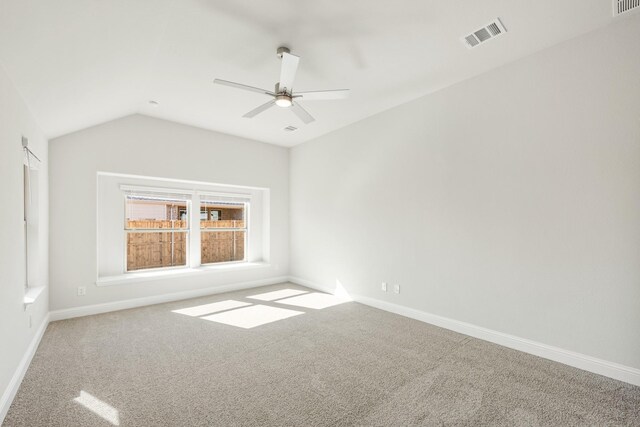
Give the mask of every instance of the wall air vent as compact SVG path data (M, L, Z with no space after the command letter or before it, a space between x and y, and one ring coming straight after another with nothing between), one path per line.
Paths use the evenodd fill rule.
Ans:
M283 129L286 132L292 132L297 130L299 128L292 126L288 126Z
M472 48L503 34L506 33L506 30L498 17L494 21L470 34L463 37L462 38L463 43L469 48ZM640 0L628 0L631 1L640 2ZM623 0L616 0L619 1L625 1Z
M640 11L640 0L613 0L613 15L616 16L627 13L633 11L637 12Z

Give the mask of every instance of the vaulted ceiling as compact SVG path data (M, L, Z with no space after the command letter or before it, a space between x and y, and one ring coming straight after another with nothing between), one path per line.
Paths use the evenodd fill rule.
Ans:
M290 146L319 136L359 120L612 22L611 0L428 0L381 1L361 0L337 1L279 0L0 0L0 62L15 84L48 137L54 137L126 115L139 113L267 142ZM295 88L300 91L350 87L350 99L334 101L307 101L304 105L317 119L307 126L286 109L273 108L250 120L241 115L266 101L262 95L211 84L215 77L270 89L278 79L280 63L274 52L282 44L301 57ZM460 38L499 17L509 33L472 49L466 49ZM282 131L289 124L299 128L295 133ZM155 107L149 104L150 99L160 103Z

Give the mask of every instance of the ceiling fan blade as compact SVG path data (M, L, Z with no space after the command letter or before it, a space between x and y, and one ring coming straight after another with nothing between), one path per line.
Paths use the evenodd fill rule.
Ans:
M349 93L349 89L342 89L338 90L327 90L319 91L299 92L295 93L293 97L300 97L306 101L309 100L323 100L344 99L348 97Z
M261 105L254 109L243 115L243 117L248 118L252 118L257 115L274 106L275 104L275 100L271 100L271 101Z
M280 76L279 86L280 90L287 90L285 91L291 94L300 58L298 56L288 53L284 52L282 55L281 71Z
M306 124L308 124L314 121L315 121L314 117L309 114L299 103L293 103L291 110Z
M253 92L265 94L272 96L275 96L275 93L271 91L242 84L224 80L218 79L214 79L213 83L222 85Z

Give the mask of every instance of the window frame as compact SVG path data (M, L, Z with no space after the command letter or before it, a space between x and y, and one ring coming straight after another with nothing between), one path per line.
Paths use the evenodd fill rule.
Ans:
M39 263L41 257L39 248L40 244L38 234L38 230L41 219L41 210L39 198L41 193L40 182L40 168L41 161L28 146L28 140L23 136L22 141L23 150L24 154L23 158L22 171L23 177L22 181L23 187L23 229L24 251L23 255L24 261L24 291L27 292L31 289L38 287L37 282L40 282ZM30 240L36 245L29 244ZM35 235L36 242L33 241Z
M30 165L26 161L23 165L23 228L24 250L24 272L25 274L24 287L26 291L30 287L29 278L29 227L28 222L31 209L31 188Z
M120 184L123 200L122 232L123 258L123 271L126 275L139 273L198 268L200 267L207 268L232 264L248 264L250 259L250 209L252 194L217 192L212 192L185 188L151 187L134 185ZM169 232L185 232L185 264L172 266L144 268L129 271L128 264L128 237L129 233ZM137 192L141 197L145 195L163 197L170 202L172 193L176 197L175 202L185 203L187 227L175 229L141 228L127 228L127 201L129 196L134 196ZM223 232L244 231L244 255L242 260L202 263L202 233L211 231ZM200 211L209 204L242 204L244 212L244 227L205 228L201 228ZM180 207L178 211L180 216Z
M121 185L123 193L123 218L124 222L123 227L123 256L124 274L133 274L143 272L147 272L171 270L189 268L191 259L191 232L192 222L190 217L192 206L192 198L185 199L187 228L156 229L148 228L127 228L127 200L130 195L126 192L132 190ZM141 268L134 270L129 270L128 265L128 235L132 233L154 233L178 232L185 233L185 264L162 267ZM184 191L177 189L170 189L148 188L140 187L140 191L147 193L170 194L173 192L176 194L183 194ZM180 199L176 199L175 202L180 202Z
M198 229L200 233L200 243L199 247L200 261L200 265L206 267L220 265L242 263L247 263L249 258L249 217L250 201L238 202L233 202L221 200L215 200L215 195L213 198L205 202L201 199L199 199L199 210L200 212L207 202L214 204L236 203L243 205L243 217L244 227L204 228L201 227L201 221L198 221ZM244 255L242 260L238 260L206 263L202 262L202 233L209 232L232 232L234 231L244 231Z

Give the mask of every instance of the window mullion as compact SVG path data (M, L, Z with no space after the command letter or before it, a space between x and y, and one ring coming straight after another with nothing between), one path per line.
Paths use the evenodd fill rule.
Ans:
M189 227L189 252L190 268L198 268L201 264L201 250L200 221L200 214L201 206L199 194L195 193L192 197L190 204Z

